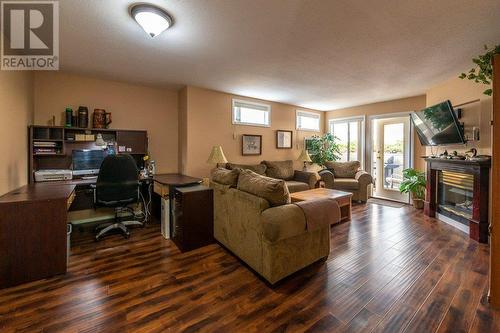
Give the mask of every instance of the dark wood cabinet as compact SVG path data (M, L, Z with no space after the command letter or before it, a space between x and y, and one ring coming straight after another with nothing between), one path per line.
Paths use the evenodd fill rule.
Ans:
M8 287L65 273L67 265L67 209L74 197L74 185L37 184L22 187L0 197L0 288Z
M118 130L116 133L116 140L119 152L122 152L132 154L147 154L147 149L148 143L147 132L143 131L123 130ZM121 151L124 147L125 151Z
M174 189L173 194L172 210L171 233L171 238L182 252L188 251L210 244L214 242L213 233L213 190L203 185L193 185L195 186L179 187Z

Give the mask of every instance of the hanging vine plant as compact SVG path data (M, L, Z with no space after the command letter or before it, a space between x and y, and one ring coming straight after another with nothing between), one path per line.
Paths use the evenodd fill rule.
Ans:
M484 54L472 59L473 63L476 65L474 68L470 69L468 73L462 73L458 78L463 79L473 80L474 82L489 85L492 81L493 72L492 63L493 58L496 54L500 54L500 44L490 49L485 45L484 47L486 52ZM482 92L486 95L491 96L492 94L492 89L490 88Z

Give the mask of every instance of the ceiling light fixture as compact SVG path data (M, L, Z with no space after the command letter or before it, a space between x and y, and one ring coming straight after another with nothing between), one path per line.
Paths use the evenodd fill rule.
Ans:
M131 15L138 24L143 28L146 33L152 37L156 37L157 36L167 29L172 26L173 20L171 16L164 10L160 8L153 5L147 4L137 4L132 6L130 11Z

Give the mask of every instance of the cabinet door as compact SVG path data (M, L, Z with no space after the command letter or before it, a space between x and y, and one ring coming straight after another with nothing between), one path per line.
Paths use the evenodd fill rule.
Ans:
M125 131L119 130L121 131L117 131L117 139L118 151L119 153L140 154L147 154L147 143L148 145L147 132L145 131Z

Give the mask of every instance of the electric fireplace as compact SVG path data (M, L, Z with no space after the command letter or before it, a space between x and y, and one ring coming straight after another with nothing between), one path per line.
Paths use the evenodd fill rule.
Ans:
M469 222L473 216L473 191L474 179L473 175L459 172L445 171L438 171L438 183L437 188L438 192L437 197L437 212L469 227Z
M427 187L424 214L431 217L436 217L468 233L471 238L482 243L488 243L488 211L489 189L489 171L491 163L489 160L478 161L456 160L433 158L427 158Z

